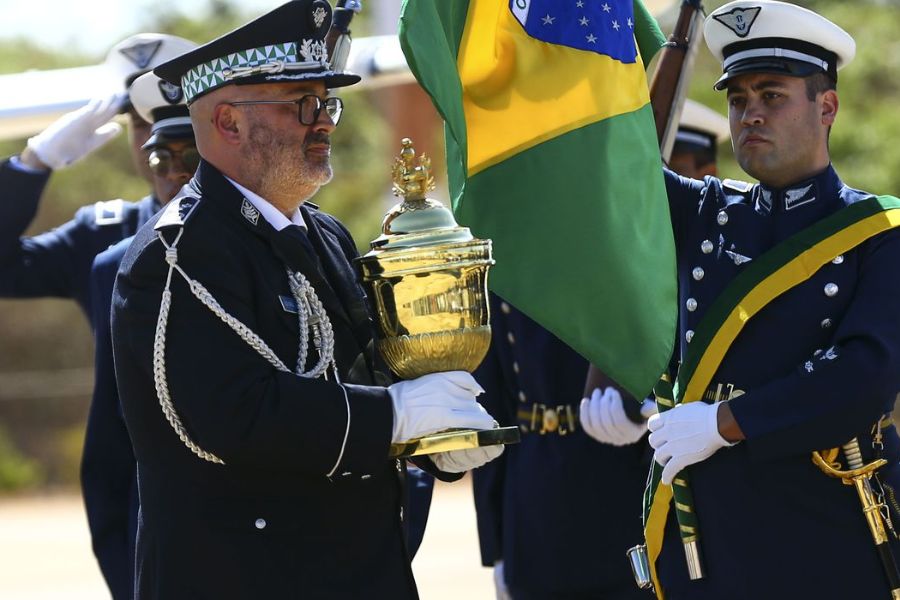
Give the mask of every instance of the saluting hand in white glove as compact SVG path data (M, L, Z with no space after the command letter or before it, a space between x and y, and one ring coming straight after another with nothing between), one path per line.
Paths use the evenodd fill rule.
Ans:
M120 133L122 126L110 120L118 113L124 99L123 92L108 97L94 99L85 106L62 116L43 131L28 140L27 147L44 165L53 169L58 169L69 165L82 158L103 145Z
M595 387L590 399L583 398L580 405L580 420L585 432L597 441L616 446L623 446L635 443L641 439L647 430L646 422L635 423L626 414L620 392L615 387L608 387L604 390ZM655 406L651 400L650 405Z
M721 448L734 445L723 438L718 429L718 411L721 403L711 405L698 401L676 406L670 410L653 416L647 421L650 432L649 443L655 449L654 460L664 467L661 477L663 483L670 484L681 470L690 465L703 461Z

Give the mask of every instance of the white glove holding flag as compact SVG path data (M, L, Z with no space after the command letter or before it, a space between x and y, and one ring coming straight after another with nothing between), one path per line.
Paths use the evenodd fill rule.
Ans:
M650 431L649 442L655 451L654 458L664 468L661 477L663 483L670 484L681 470L690 465L703 461L721 448L734 445L723 438L718 429L718 418L719 403L711 405L699 401L679 405L665 412L652 416L647 423Z
M615 387L608 387L604 390L595 387L590 399L583 398L580 405L580 419L582 426L586 433L599 442L617 446L624 446L638 442L647 430L647 423L634 423L626 414L620 392ZM641 410L642 414L649 412L655 412L655 403L646 400Z
M46 129L28 140L27 147L42 163L53 169L59 169L75 162L102 146L121 132L122 127L111 120L119 111L124 99L124 93L118 93L106 98L96 98L83 107L66 114L59 118Z

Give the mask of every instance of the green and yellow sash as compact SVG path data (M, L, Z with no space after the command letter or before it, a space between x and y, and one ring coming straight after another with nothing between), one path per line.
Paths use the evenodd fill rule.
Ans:
M675 404L699 400L710 384L728 350L747 322L769 303L788 290L812 277L822 266L874 236L900 225L900 199L888 195L860 201L840 210L795 234L754 260L724 290L701 320L679 370L674 389ZM673 495L671 486L660 483L661 469L654 461L644 503L644 530L653 582L658 598L662 600L664 596L656 571L656 561L661 551L665 526Z

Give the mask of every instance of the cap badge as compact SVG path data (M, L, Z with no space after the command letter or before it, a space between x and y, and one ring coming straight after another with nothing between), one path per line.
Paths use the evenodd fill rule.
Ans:
M321 28L327 16L327 14L324 8L319 6L314 9L311 15L314 22L316 28Z
M162 43L162 39L150 42L138 43L132 46L120 49L119 52L135 65L139 69L143 69L147 68L151 61L158 51Z
M327 62L328 56L327 47L323 41L312 39L304 39L301 43L299 50L299 52L304 61L311 62Z
M748 35L752 26L760 12L762 7L753 7L749 8L736 8L726 13L718 14L714 14L713 18L720 22L733 31L739 37L743 38Z
M183 93L181 87L170 83L161 79L158 83L159 89L164 99L169 103L173 105L180 103L183 98Z
M241 213L249 222L255 226L257 225L260 215L259 211L245 198L243 201L241 208Z

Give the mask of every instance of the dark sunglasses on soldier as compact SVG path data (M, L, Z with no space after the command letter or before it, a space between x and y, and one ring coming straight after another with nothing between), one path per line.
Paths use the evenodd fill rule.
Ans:
M306 95L296 100L270 100L238 101L226 103L232 106L278 104L296 104L298 108L298 120L302 125L309 126L317 122L323 107L335 126L339 123L343 110L343 104L341 99L337 97L330 97L323 99L315 95Z
M179 159L185 172L192 174L197 170L200 162L200 156L195 146L188 146L179 151L174 151L165 147L158 147L153 149L148 156L148 163L150 168L156 175L165 176L172 170L175 159Z

